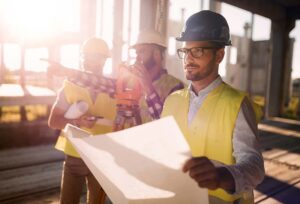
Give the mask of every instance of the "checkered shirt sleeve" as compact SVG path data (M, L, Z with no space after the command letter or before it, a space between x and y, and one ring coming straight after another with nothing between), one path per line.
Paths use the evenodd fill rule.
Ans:
M78 85L79 86L84 87L91 90L95 92L103 92L108 94L112 97L114 97L116 88L116 80L114 79L109 78L105 77L101 77L94 75L90 73L84 72L78 72L73 78L69 78L70 81Z

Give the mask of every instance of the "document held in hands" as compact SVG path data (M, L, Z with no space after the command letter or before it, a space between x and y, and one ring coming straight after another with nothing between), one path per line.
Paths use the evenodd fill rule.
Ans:
M190 178L188 174L184 174L181 169L184 162L191 156L189 147L176 122L173 117L167 117L155 121L117 132L91 137L87 132L73 126L68 125L65 130L67 136L109 197L113 203L120 204L139 204L155 204L159 203L164 204L178 204L187 203L191 204L195 203L208 204L208 194L206 189L199 188L195 181Z

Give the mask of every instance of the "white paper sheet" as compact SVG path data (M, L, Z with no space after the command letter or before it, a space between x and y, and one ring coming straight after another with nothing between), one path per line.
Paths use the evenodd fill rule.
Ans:
M206 189L199 188L196 183L186 174L182 173L181 169L183 164L190 156L189 148L182 134L173 117L166 117L146 124L117 132L92 137L87 133L73 126L68 125L65 131L69 139L74 146L105 191L114 204L134 204L138 203L145 204L155 204L159 203L168 204L181 204L186 203L191 204L195 203L208 204L208 194Z

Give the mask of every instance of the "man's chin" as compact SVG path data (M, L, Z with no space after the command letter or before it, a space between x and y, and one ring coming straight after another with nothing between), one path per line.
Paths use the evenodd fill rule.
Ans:
M204 77L197 76L193 75L186 75L186 79L192 81L201 81Z
M188 72L186 72L186 79L189 80L194 80L194 79L196 76Z

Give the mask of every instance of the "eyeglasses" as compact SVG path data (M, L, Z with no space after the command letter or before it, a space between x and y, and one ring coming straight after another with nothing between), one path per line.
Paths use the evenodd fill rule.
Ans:
M192 56L192 57L197 58L199 58L203 56L204 52L204 50L209 49L218 49L221 47L194 47L189 49L187 48L183 48L177 49L177 53L179 58L181 59L185 59L185 58L188 54L190 52Z

